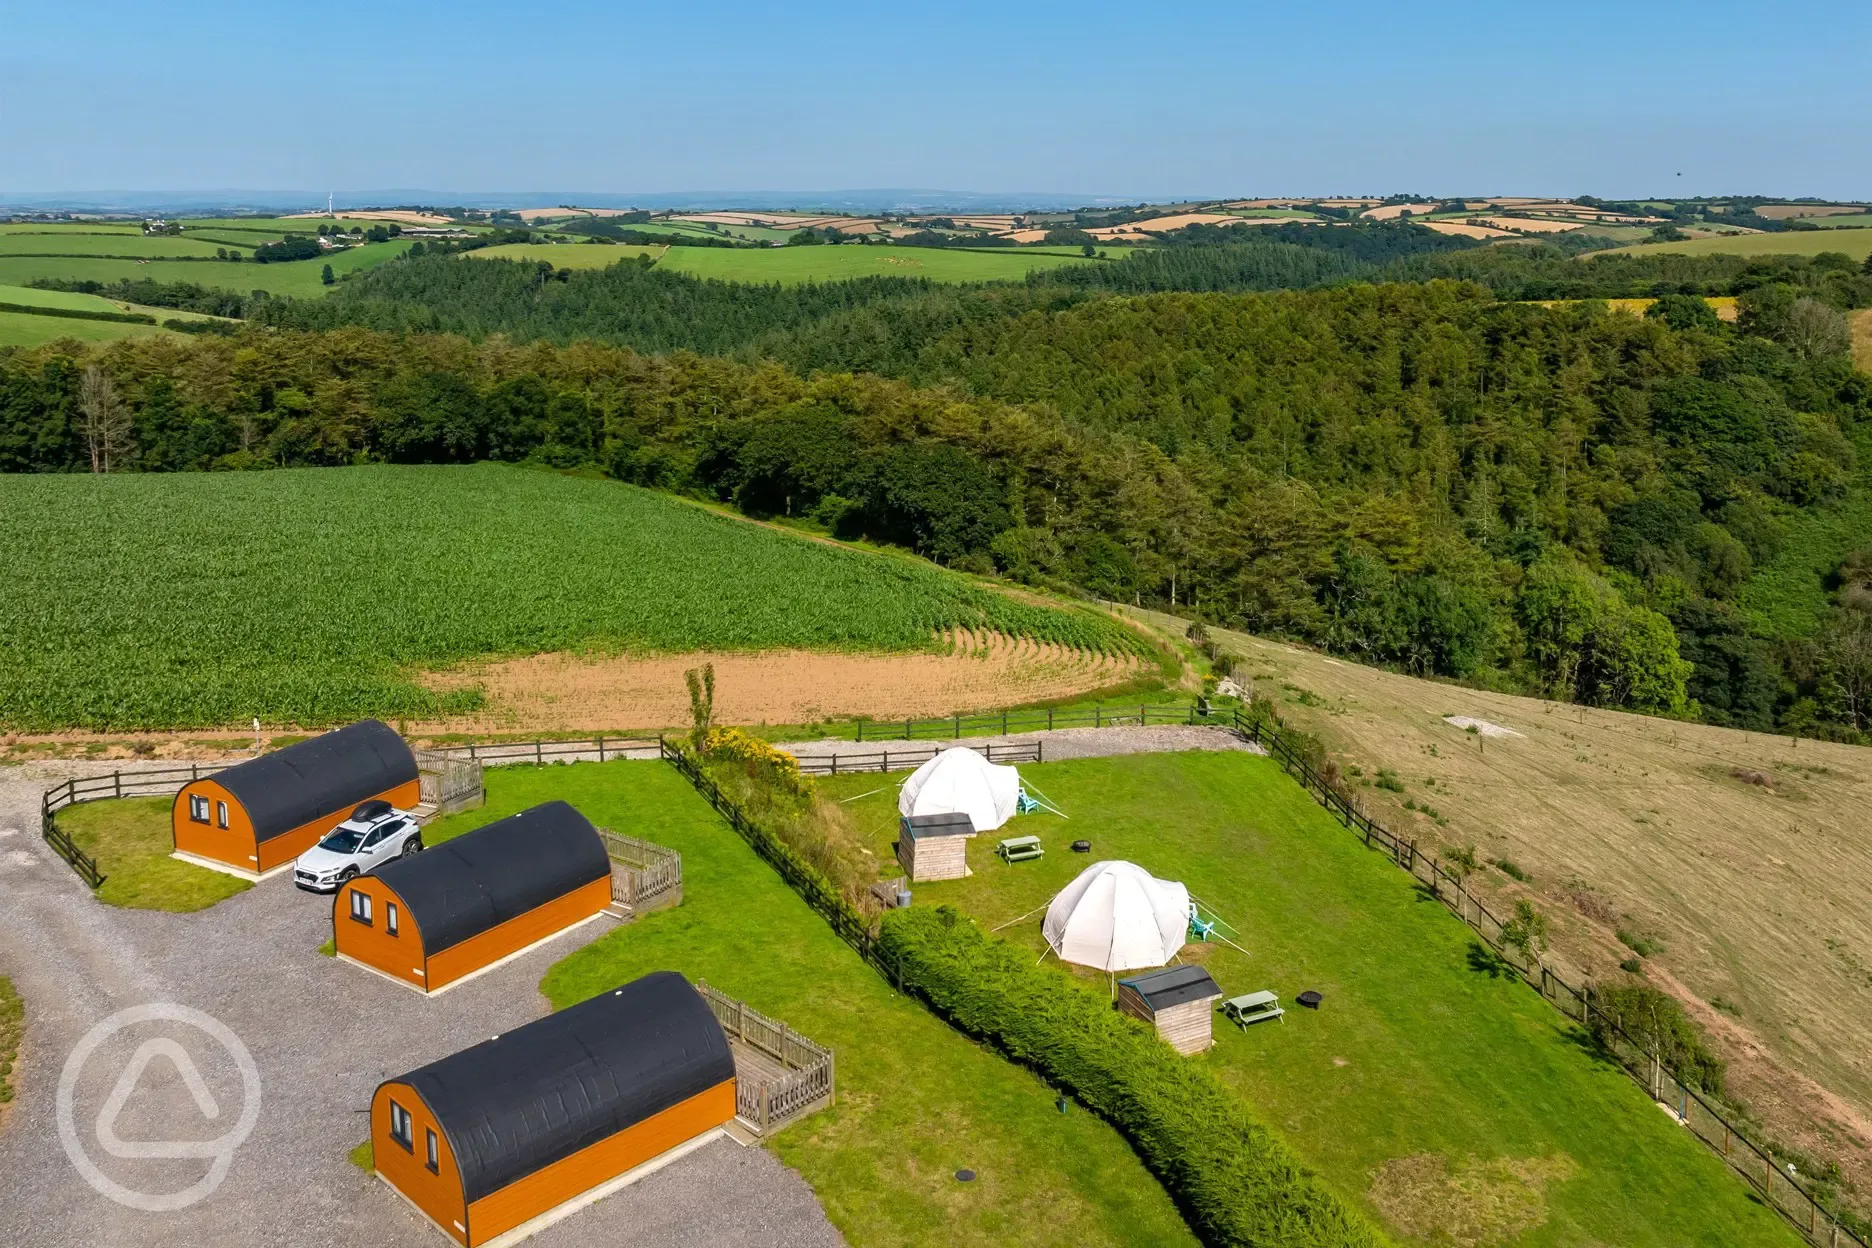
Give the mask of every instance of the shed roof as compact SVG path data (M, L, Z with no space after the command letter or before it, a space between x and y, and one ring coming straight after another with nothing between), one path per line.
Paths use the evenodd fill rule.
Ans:
M1165 1009L1194 1000L1222 995L1219 987L1206 970L1196 966L1183 965L1171 967L1120 980L1120 984L1136 991L1153 1011Z
M903 829L914 839L953 836L971 836L976 834L975 824L967 813L958 811L904 816L901 821Z
M263 755L216 773L212 778L238 800L253 825L257 841L263 842L418 778L418 767L414 754L400 735L379 720L366 719Z
M397 1081L412 1087L440 1124L460 1169L466 1200L470 1203L731 1078L736 1074L727 1038L704 1000L678 973L662 970L410 1072Z
M587 818L565 801L552 801L491 823L410 857L396 859L377 871L376 877L402 900L421 933L424 951L432 955L611 873L610 861L601 837Z

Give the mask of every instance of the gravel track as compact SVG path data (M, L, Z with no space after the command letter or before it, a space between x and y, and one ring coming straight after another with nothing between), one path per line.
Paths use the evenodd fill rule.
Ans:
M382 1245L430 1248L447 1242L384 1184L349 1164L345 1154L369 1133L363 1111L377 1082L547 1012L536 985L549 965L608 929L609 919L586 926L433 1000L316 951L330 933L330 900L298 891L281 875L205 911L185 916L101 905L37 833L40 791L68 777L167 765L120 762L38 762L0 769L0 973L14 980L28 1011L17 1100L0 1130L0 1243L52 1248L109 1245ZM55 1129L55 1090L68 1055L90 1027L120 1008L160 1001L201 1009L231 1028L251 1053L261 1077L260 1116L217 1191L184 1210L158 1213L128 1209L97 1194L68 1160ZM545 1248L742 1243L810 1248L843 1243L805 1182L766 1151L720 1140L548 1229L531 1241ZM76 1085L76 1133L110 1179L152 1193L180 1191L204 1175L204 1160L122 1159L105 1154L94 1129L101 1107L137 1042L164 1035L182 1045L200 1072L220 1117L209 1123L170 1060L152 1060L116 1120L122 1140L207 1139L222 1135L243 1103L239 1071L220 1047L186 1024L154 1023L120 1032L96 1051Z
M893 771L901 753L904 769L913 768L939 750L961 746L974 748L1042 742L1042 758L1048 762L1144 753L1198 750L1235 750L1265 755L1263 747L1244 741L1220 726L1174 724L1170 725L1073 728L938 740L856 742L830 739L779 744L780 748L799 758L847 757L874 758L888 750Z

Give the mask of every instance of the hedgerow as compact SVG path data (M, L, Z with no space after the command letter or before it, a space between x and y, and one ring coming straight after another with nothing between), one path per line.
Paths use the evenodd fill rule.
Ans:
M1264 1248L1378 1248L1391 1242L1304 1165L1282 1138L1256 1118L1250 1107L1199 1064L1179 1056L1141 1024L1063 979L1058 972L1033 966L1026 954L984 933L952 907L895 909L884 916L879 935L879 957L902 984L964 1031L991 1041L1083 1102L1125 1135L1207 1244Z

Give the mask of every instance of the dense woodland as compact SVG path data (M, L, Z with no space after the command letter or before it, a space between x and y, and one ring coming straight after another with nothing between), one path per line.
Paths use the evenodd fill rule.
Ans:
M1392 230L1330 248L1269 238L1250 245L1169 247L1015 286L969 289L892 279L785 288L702 282L630 263L571 276L505 262L397 261L319 303L257 302L239 336L0 352L0 471L79 471L93 467L100 401L118 414L113 467L152 471L372 462L530 461L733 502L745 511L905 545L952 565L1176 610L1425 674L1760 729L1854 736L1872 726L1872 382L1852 369L1843 309L1867 304L1871 279L1852 264L1657 257L1575 260L1542 248L1402 248ZM1546 307L1502 300L1544 283L1599 294L1667 293L1644 319L1589 301ZM1739 294L1742 319L1731 327L1685 291ZM1423 280L1377 284L1347 279L1402 269ZM1789 593L1809 599L1805 613L1775 610Z

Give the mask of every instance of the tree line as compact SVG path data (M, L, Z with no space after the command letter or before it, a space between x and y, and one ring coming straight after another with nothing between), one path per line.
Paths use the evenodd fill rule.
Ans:
M1872 727L1872 551L1866 455L1872 451L1872 380L1852 369L1834 306L1785 282L1744 295L1741 323L1724 325L1700 299L1673 295L1642 319L1597 305L1503 304L1475 284L1440 281L1256 294L1170 293L1111 299L1042 285L979 293L896 285L876 304L913 314L876 320L873 353L896 374L788 365L785 351L737 359L577 343L345 327L185 342L148 338L89 348L70 343L0 354L0 471L76 471L90 468L84 376L94 365L129 413L129 433L110 449L114 467L149 471L494 459L596 467L623 481L726 500L747 512L907 546L952 565L1174 610L1419 673L1741 726L1851 735ZM739 288L718 332L730 343L767 321L842 316L835 287ZM1787 625L1761 601L1763 578L1816 533L1833 546L1796 552L1828 565L1796 586L1810 606L1806 625ZM537 270L490 264L524 286L513 297L536 300ZM650 280L631 309L641 333L662 287ZM484 265L406 268L425 283ZM660 309L674 323L695 288Z

